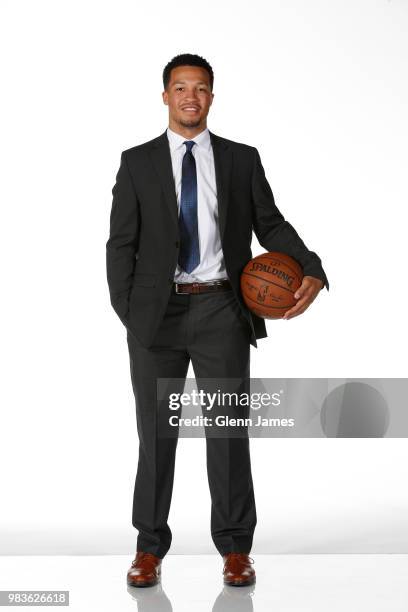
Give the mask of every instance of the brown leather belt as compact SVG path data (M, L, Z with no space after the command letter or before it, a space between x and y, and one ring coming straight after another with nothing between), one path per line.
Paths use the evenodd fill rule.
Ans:
M217 291L224 291L232 289L231 282L227 279L223 280L217 280L204 282L182 283L173 283L173 293L179 294L181 293L196 294Z

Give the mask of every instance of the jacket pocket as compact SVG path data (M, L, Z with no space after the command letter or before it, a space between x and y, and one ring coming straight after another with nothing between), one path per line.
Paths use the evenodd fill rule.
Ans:
M156 285L156 281L157 275L153 274L143 273L135 273L133 279L133 287L136 286L153 287Z

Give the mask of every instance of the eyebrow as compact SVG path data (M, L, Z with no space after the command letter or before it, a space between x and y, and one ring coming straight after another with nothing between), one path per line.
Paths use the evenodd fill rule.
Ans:
M187 82L185 81L178 81L172 84L175 85L180 84L184 84ZM209 85L206 82L200 81L195 84L200 84Z

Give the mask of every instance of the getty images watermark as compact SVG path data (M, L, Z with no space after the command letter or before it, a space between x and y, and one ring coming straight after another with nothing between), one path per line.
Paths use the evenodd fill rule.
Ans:
M384 437L408 437L408 411L405 406L408 389L408 379L378 379L334 378L330 379L226 378L158 378L157 383L157 424L159 437L355 437L359 438Z
M189 392L178 393L174 392L169 394L168 410L180 412L181 407L199 407L208 414L191 417L183 417L179 414L173 414L169 416L169 426L178 426L184 424L188 427L206 426L210 427L214 425L221 427L234 426L294 426L294 419L280 418L273 417L269 418L264 417L259 413L256 418L252 416L233 416L228 413L228 409L248 407L254 411L271 406L278 407L281 402L280 391L270 394L266 392L258 393L236 392L218 390L214 392L193 389ZM210 410L214 416L209 416Z

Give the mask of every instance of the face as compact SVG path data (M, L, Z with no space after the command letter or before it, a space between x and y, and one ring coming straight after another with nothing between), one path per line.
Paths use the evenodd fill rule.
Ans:
M169 106L169 127L176 131L199 128L199 130L206 128L206 118L213 100L214 94L212 94L210 87L210 78L208 72L203 68L195 66L179 66L171 70L170 81L167 88L162 95L164 103Z

